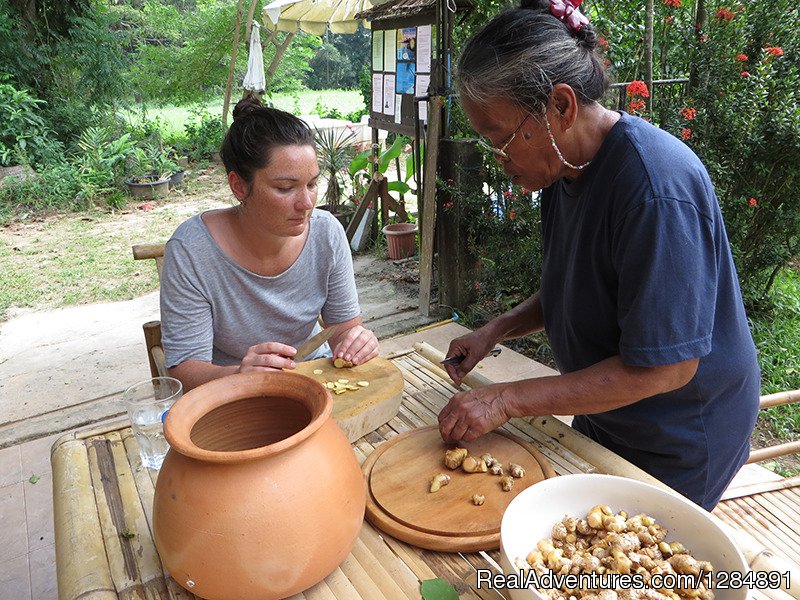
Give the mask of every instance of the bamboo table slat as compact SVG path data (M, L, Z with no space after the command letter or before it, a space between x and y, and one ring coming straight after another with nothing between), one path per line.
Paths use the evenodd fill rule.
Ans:
M162 568L152 537L152 503L157 473L140 466L136 441L127 422L119 422L97 430L63 436L53 446L52 455L57 576L60 600L195 600L195 596L178 586ZM441 553L416 548L382 533L366 522L350 555L333 573L315 587L294 596L292 600L399 600L420 597L420 581L439 577L448 581L465 600L507 600L499 591L476 588L476 568L498 569L499 552ZM437 423L437 414L457 390L424 347L395 354L392 360L404 374L403 402L395 418L352 444L355 454L362 463L379 444L405 431ZM551 462L557 474L611 471L609 464L620 465L620 458L552 418L514 419L504 428L534 444ZM764 517L748 500L742 501L741 516L732 520L739 526L776 521L788 512L788 503L797 501L797 496L770 500L768 517ZM646 481L653 481L648 474L623 461L626 475ZM779 548L798 561L796 544L782 543ZM781 591L753 597L779 599ZM733 510L724 507L722 517Z

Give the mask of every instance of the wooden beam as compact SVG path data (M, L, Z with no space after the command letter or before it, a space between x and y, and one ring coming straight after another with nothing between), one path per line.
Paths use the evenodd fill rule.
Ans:
M285 52L294 36L294 32L289 32L283 42L277 47L276 53L267 71L266 78L269 83L274 75Z
M379 181L373 179L370 183L362 199L348 225L346 229L346 234L348 242L350 242L357 231L358 225L363 217L370 203L373 203L378 194Z
M430 303L433 272L433 262L436 214L436 185L438 158L438 150L441 122L441 115L442 99L438 97L430 97L428 115L429 119L425 151L425 164L423 190L422 196L421 233L420 266L419 311L427 317L430 313Z
M762 396L760 399L760 408L762 409L796 402L800 402L800 389L798 390L779 392Z

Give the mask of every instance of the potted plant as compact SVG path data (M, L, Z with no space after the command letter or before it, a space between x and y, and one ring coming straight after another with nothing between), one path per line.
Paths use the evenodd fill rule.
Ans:
M332 127L328 129L316 129L317 150L321 170L327 182L327 188L323 200L323 204L317 207L331 212L346 228L355 208L342 205L342 199L344 184L344 175L350 163L353 144L356 134L349 128L340 129Z
M152 145L141 148L136 148L130 156L128 163L129 172L135 173L126 180L126 184L131 195L136 198L143 199L152 199L166 196L170 188L170 177L179 170L178 166L173 162L160 146Z

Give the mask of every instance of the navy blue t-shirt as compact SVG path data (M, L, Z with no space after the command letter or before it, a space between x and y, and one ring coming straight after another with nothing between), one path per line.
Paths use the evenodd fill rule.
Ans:
M622 113L590 165L574 182L558 181L542 194L543 270L540 294L546 330L559 371L566 373L585 368L617 354L629 366L659 366L700 358L697 373L685 387L607 412L576 417L572 426L710 510L748 456L750 435L755 425L759 399L759 369L723 220L710 178L698 157L681 141L639 118Z

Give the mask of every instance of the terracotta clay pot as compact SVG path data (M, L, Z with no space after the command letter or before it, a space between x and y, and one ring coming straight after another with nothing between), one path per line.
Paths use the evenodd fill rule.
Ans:
M385 226L382 230L386 238L387 244L387 250L389 259L396 260L405 258L413 255L416 251L416 243L417 225L412 223L398 223Z
M209 382L185 394L168 413L164 432L171 446L159 474L155 492L153 517L154 539L165 568L180 585L206 600L268 600L288 597L309 588L327 576L346 558L361 529L365 505L365 485L357 459L340 428L331 418L333 402L329 391L320 383L302 375L285 372L235 374Z

